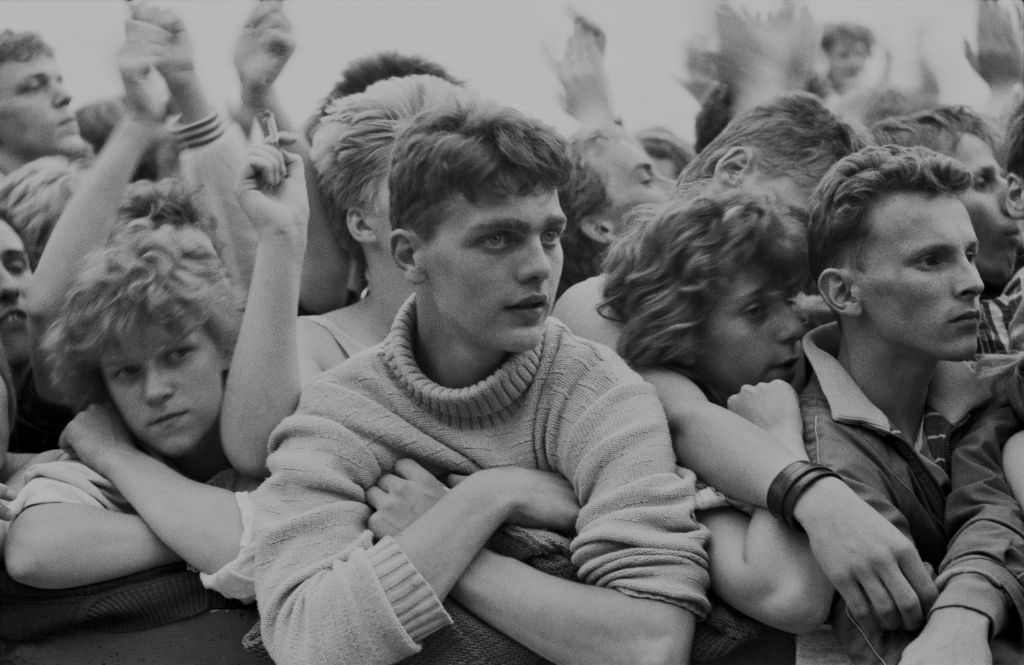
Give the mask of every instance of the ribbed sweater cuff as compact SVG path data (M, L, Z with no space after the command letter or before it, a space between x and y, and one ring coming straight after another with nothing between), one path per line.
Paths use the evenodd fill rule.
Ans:
M980 572L963 572L955 575L949 579L929 612L950 608L960 608L969 609L989 617L991 629L990 637L999 634L1006 623L1008 601L1003 591L991 580Z
M225 130L223 121L218 113L212 112L211 114L201 119L185 125L178 125L173 128L173 134L182 149L195 149L209 144L222 136Z
M370 562L384 590L388 600L404 629L414 641L419 642L438 630L451 624L452 620L429 584L418 572L394 540L390 537L384 537L368 551Z

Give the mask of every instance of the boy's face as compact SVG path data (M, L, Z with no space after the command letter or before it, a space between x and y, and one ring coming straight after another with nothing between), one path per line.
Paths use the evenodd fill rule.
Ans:
M100 360L100 369L110 397L129 430L147 450L168 458L179 459L189 456L218 424L228 361L211 336L201 327L178 339L173 338L154 326L144 330L103 353Z
M792 295L768 284L768 277L763 269L750 268L737 274L722 290L703 327L699 354L692 368L695 376L715 393L715 398L722 402L745 386L778 379L791 382L800 356L800 339L804 331L800 318L791 301Z
M0 149L25 161L52 154L79 155L89 150L79 134L78 124L69 104L70 98L64 87L62 78L53 59L47 56L40 56L26 62L10 61L0 64Z
M432 326L436 337L486 363L494 363L507 354L529 350L541 341L562 268L561 236L566 222L554 190L547 190L495 203L472 204L460 196L449 202L432 238L421 242L415 251L415 260L423 276L417 287L418 324Z
M857 41L839 40L827 53L830 74L833 80L838 83L844 83L858 76L863 68L869 55L869 50L864 42Z
M991 287L1001 289L1013 275L1018 252L1021 247L1021 236L1017 221L1006 213L1004 206L1008 184L989 146L977 136L964 133L951 156L960 161L971 171L974 181L971 189L959 196L967 210L979 243L977 266L984 282Z
M966 209L958 199L950 196L932 197L914 193L897 193L885 197L873 206L866 217L871 231L859 250L859 264L852 270L851 290L856 292L862 307L860 317L870 325L879 343L887 345L894 353L936 360L964 360L974 358L979 317L977 309L982 282L974 263L977 243Z
M15 369L23 367L30 361L30 345L27 326L27 320L21 300L32 273L29 261L23 243L18 235L7 222L0 220L0 339L9 364Z

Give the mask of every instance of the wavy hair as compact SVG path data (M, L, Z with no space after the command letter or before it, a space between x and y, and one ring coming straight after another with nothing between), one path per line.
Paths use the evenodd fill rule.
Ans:
M825 269L837 265L851 254L869 234L870 229L866 219L871 207L883 196L894 193L918 193L935 196L960 194L970 188L973 179L970 171L958 161L928 148L887 145L867 147L839 161L830 169L812 195L809 204L808 261L812 277L816 278Z
M618 353L636 369L671 368L686 374L702 343L705 321L719 301L726 285L740 272L760 268L771 283L788 292L795 292L806 280L806 250L803 221L795 209L784 214L766 199L744 192L701 196L691 200L676 200L660 207L638 208L635 214L647 217L632 224L628 232L614 243L605 261L606 282L599 313L624 325L618 344Z
M132 339L142 331L154 327L173 337L183 337L201 326L208 332L218 348L228 356L232 351L241 321L242 307L239 295L229 281L226 270L205 233L192 226L154 225L150 220L138 219L116 230L107 247L86 256L78 277L67 294L61 312L44 336L42 346L52 368L52 380L78 409L109 398L100 369L100 361L104 352Z
M985 118L966 106L942 106L905 115L887 118L877 122L870 127L871 134L878 145L892 144L906 146L922 146L941 153L952 156L960 139L966 134L972 135L982 140L995 154L999 154L1000 137L997 128Z
M43 40L38 33L25 31L19 32L4 29L0 34L0 65L7 62L27 62L39 57L54 57L54 52L51 46Z

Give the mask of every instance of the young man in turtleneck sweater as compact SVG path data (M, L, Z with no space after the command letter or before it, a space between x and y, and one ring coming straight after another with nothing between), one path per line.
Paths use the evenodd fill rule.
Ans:
M400 310L387 340L331 370L304 391L297 413L284 421L270 438L270 478L256 495L256 583L264 640L276 663L393 663L419 654L417 662L484 662L461 647L446 651L444 631L465 610L515 642L508 643L538 662L687 663L696 620L707 611L706 531L693 518L693 473L677 472L665 418L654 391L608 349L577 339L548 315L561 269L560 236L566 223L555 192L568 171L564 142L552 131L510 109L475 101L419 117L397 142L390 179L393 257L416 291ZM486 548L490 537L506 523L572 532L571 558L579 579L554 576ZM436 490L405 516L392 509L405 495L434 482ZM465 477L448 490L432 477L449 474Z

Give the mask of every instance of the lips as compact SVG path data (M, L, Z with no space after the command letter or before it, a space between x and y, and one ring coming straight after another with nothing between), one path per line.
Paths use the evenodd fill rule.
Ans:
M24 326L27 320L27 316L24 311L16 308L7 310L2 314L0 314L0 327L8 328L11 327L19 327Z
M971 310L960 315L952 319L953 322L963 322L967 321L974 322L978 322L980 319L980 315L976 310Z
M547 308L548 304L548 296L541 294L529 296L518 301L514 304L508 307L509 309L526 310L541 308Z
M186 415L187 411L181 411L177 412L172 412L163 414L148 423L149 427L156 427L171 424L179 418Z

